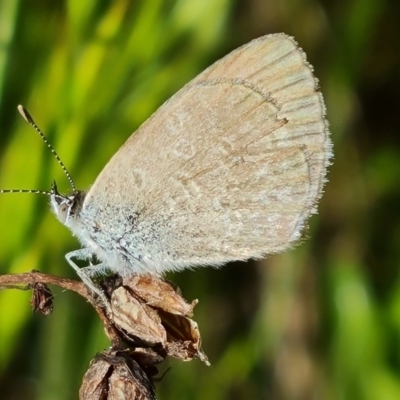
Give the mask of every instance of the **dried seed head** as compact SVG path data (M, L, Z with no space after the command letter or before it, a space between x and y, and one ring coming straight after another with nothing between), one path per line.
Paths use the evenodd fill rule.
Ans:
M82 384L79 393L80 400L156 400L154 387L150 377L128 352L117 351L110 351L99 354L91 363L88 370L84 376Z
M53 297L52 293L46 284L39 282L30 285L32 290L32 295L30 303L35 313L39 312L40 313L46 316L50 315L53 310Z

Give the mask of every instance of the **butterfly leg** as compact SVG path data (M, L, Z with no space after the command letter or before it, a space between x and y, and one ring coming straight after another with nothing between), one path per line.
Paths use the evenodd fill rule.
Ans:
M68 262L74 269L80 278L89 289L100 297L106 307L109 308L109 302L104 294L104 292L95 285L92 281L91 276L98 275L101 271L105 269L102 264L96 265L90 264L90 266L85 267L81 268L71 259L74 258L81 260L87 260L91 258L93 254L90 248L84 248L66 254L65 256Z

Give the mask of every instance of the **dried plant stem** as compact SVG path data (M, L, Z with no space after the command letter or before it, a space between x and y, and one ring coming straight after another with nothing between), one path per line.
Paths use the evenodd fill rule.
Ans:
M40 283L53 285L75 292L87 300L93 306L100 318L107 332L107 334L113 346L118 346L120 342L120 336L115 332L115 328L110 323L110 321L106 314L104 307L87 288L84 283L79 281L60 277L36 271L33 271L28 273L0 275L0 290L9 289L28 290L32 289L33 285Z
M33 271L28 273L0 275L0 289L12 289L27 290L31 289L31 285L38 283L42 283L54 285L73 291L85 298L92 303L93 300L89 292L82 282L65 278L61 278L56 276L35 271Z

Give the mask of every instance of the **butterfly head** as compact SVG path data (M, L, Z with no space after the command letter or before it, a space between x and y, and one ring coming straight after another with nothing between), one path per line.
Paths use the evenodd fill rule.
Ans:
M51 189L50 196L50 203L52 210L60 222L69 227L72 225L74 220L79 213L81 209L84 196L82 191L75 191L70 195L64 195L59 193L57 187L56 182L53 182Z

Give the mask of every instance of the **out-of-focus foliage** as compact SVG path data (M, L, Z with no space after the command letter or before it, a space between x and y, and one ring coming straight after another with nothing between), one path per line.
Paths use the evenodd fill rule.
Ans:
M208 368L199 362L167 362L173 368L157 386L159 399L223 400L248 399L396 400L400 398L400 134L399 122L400 90L400 3L394 0L350 0L345 2L308 0L201 0L32 1L0 0L0 187L48 189L55 178L61 190L68 191L68 183L54 159L37 136L17 114L16 104L24 103L54 145L80 188L88 187L117 148L166 99L209 64L239 45L263 34L282 31L295 36L315 68L327 105L336 154L318 216L312 218L307 242L290 252L259 263L232 264L219 270L205 269L180 273L170 277L180 285L187 299L200 298L196 316L212 366ZM0 291L0 391L2 399L76 400L80 380L93 354L109 346L91 309L73 294L56 290L55 311L48 319L31 315L27 291ZM16 273L36 269L64 276L75 277L62 256L79 245L49 212L45 196L3 194L0 198L0 273Z

